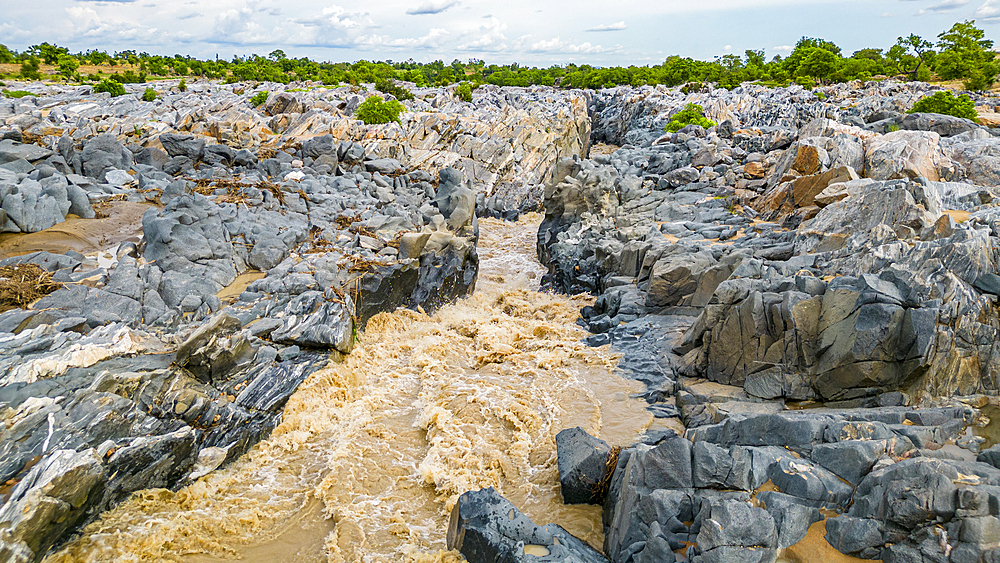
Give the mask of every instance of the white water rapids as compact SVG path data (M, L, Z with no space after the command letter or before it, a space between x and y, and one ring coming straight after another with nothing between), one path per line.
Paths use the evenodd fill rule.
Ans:
M304 562L461 561L461 555L444 550L448 516L459 494L491 485L539 524L555 522L599 548L603 540L600 507L562 505L559 489L554 435L566 427L580 426L614 444L629 445L652 422L643 401L629 397L642 386L611 373L617 359L607 348L589 348L580 341L587 333L573 323L589 300L537 292L543 270L535 258L535 235L541 216L531 215L516 223L481 219L479 282L475 294L429 316L406 309L372 318L359 345L343 363L330 365L307 379L288 402L281 426L240 460L176 492L160 489L141 491L85 528L82 535L45 560L51 563L86 561L229 561Z

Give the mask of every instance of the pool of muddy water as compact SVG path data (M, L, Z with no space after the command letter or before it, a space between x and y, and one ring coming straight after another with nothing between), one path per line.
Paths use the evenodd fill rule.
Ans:
M535 235L541 216L531 214L515 224L481 219L480 272L476 293L429 316L406 309L372 318L357 349L340 364L331 364L305 381L287 404L282 424L271 435L238 461L176 492L159 489L140 492L84 529L83 535L47 558L48 562L95 561L176 561L196 563L223 561L311 562L460 561L462 556L445 548L449 512L462 492L492 486L539 524L555 522L599 548L603 541L600 507L561 504L554 435L576 425L617 445L631 445L652 421L643 401L632 397L642 386L612 373L618 358L606 348L589 348L580 341L587 334L574 323L588 299L540 293L537 286L544 271L535 258Z

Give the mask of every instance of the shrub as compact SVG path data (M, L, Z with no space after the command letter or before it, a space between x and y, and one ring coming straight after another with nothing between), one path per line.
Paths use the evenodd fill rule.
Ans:
M113 73L110 78L121 84L132 83L142 83L146 82L147 75L145 73L141 72L137 74L132 70L128 70L121 74L117 73Z
M715 122L705 118L702 106L694 103L688 103L684 109L672 116L669 122L663 129L668 132L676 132L689 125L699 125L706 129L716 125Z
M695 92L701 92L704 88L704 84L700 82L688 82L681 88L681 92L686 95Z
M62 55L58 57L58 69L59 73L68 79L75 74L80 65L79 61L74 57L70 55Z
M467 82L461 82L456 89L455 93L457 97L461 100L465 102L472 102L472 89L471 85Z
M27 80L41 80L41 75L39 69L40 62L38 58L34 56L32 56L21 63L20 72L21 77Z
M144 92L142 97L143 101L151 102L157 99L157 92L152 88L147 87Z
M379 96L372 96L366 99L357 109L354 116L367 124L382 124L394 121L399 122L399 114L405 110L405 106L398 101L394 100L384 100Z
M188 89L187 88L186 80L182 78L179 83L178 86L179 91L184 92Z
M111 94L111 98L127 94L126 91L122 84L110 78L106 78L93 87L93 93L107 92Z
M966 90L975 91L989 91L994 83L996 75L994 71L981 69L974 69L968 78L963 81L963 86Z
M966 94L955 97L950 90L940 90L932 95L919 100L908 113L932 113L948 115L968 119L978 123L978 117L973 100Z
M265 103L269 97L269 93L266 91L260 91L249 98L250 104L254 107L258 107Z
M391 95L398 100L413 100L414 98L413 94L407 89L400 86L390 79L382 79L377 82L375 86L378 91Z
M794 82L804 88L804 89L811 90L816 86L816 81L810 76L803 75L795 78Z

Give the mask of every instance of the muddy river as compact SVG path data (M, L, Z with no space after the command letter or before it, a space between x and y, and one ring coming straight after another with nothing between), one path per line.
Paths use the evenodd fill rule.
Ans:
M491 485L539 524L555 522L599 548L603 542L600 507L563 505L559 491L555 436L563 428L580 426L614 444L630 445L652 421L643 401L630 397L640 386L612 373L617 357L606 348L589 348L580 341L587 334L573 323L588 299L540 293L537 286L544 271L535 258L535 235L541 215L529 215L517 223L481 219L480 271L476 294L430 315L406 310L376 316L370 322L359 346L343 363L329 365L304 382L288 402L282 424L242 459L176 492L161 489L142 491L86 528L82 536L48 558L47 562L106 561L175 561L195 563L225 561L309 562L460 561L462 556L445 550L448 516L460 493Z

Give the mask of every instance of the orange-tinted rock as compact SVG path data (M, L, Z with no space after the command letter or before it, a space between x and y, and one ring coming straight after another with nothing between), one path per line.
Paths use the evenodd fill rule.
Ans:
M744 171L745 175L751 178L758 179L762 178L766 175L767 168L760 162L748 162L744 167Z

